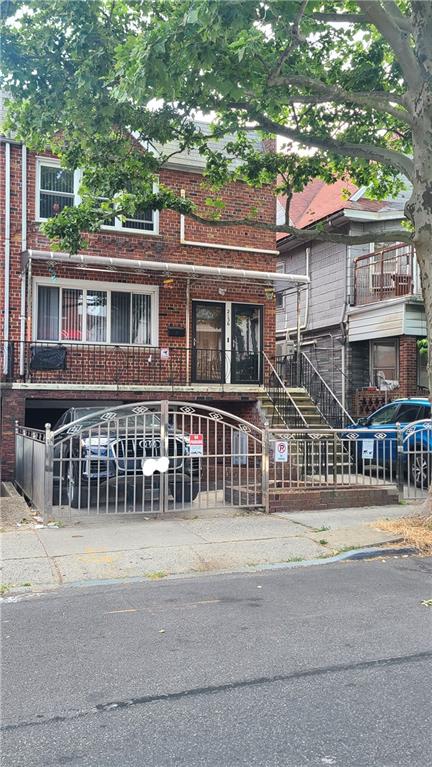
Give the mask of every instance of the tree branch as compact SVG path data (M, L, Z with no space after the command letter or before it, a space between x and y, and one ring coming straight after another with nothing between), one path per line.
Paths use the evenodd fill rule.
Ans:
M291 26L290 31L291 39L286 47L279 57L275 67L268 79L268 84L272 84L273 78L278 77L282 69L283 65L291 53L300 43L305 41L300 37L299 30L301 21L308 2L308 0L302 0L299 10Z
M316 92L316 95L296 95L285 99L285 103L296 103L315 104L330 101L338 103L350 102L390 114L397 119L410 125L414 124L413 119L407 109L409 103L402 95L389 93L385 91L355 92L348 91L339 86L329 85L319 80L301 75L291 75L274 77L268 81L269 85L278 86L291 86L306 87ZM391 102L400 104L403 108L392 106Z
M210 219L192 212L183 214L193 220L206 226L226 228L234 226L246 226L256 229L293 235L302 241L314 241L314 240L352 245L370 243L371 232L359 235L339 234L319 228L299 228L286 224L279 225L248 219ZM398 242L413 243L413 233L401 229L394 230L374 231L374 237L381 242L393 243Z
M423 73L420 68L418 62L408 41L408 33L402 30L395 18L392 12L388 12L378 0L357 0L358 5L363 11L369 22L374 25L393 50L401 67L405 79L410 88L414 89L418 89L418 78L424 79Z
M413 181L414 175L414 164L410 158L397 151L373 145L338 141L329 137L317 136L286 127L256 112L248 102L231 102L230 106L234 109L243 109L256 122L261 129L267 132L282 136L305 146L331 152L343 156L356 157L374 161L394 168Z
M363 14L354 13L320 12L314 12L306 17L321 21L331 23L344 23L365 25L369 23L368 18ZM412 32L412 25L409 19L400 14L400 18L397 19L397 23L401 30L410 33Z

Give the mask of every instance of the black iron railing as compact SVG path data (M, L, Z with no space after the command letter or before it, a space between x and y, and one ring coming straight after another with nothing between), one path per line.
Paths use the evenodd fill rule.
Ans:
M354 422L346 409L307 356L301 352L299 361L300 367L300 376L301 384L307 391L309 395L315 404L319 413L324 421L333 428L342 428Z
M288 358L274 358L271 360L264 352L264 383L269 397L273 405L273 413L271 427L274 426L276 421L280 421L288 427L293 428L301 428L309 426L300 409L295 402L287 386L286 377L287 370L285 366Z
M43 341L5 342L0 341L1 354L0 361L3 381L22 381L38 383L66 383L112 385L167 386L186 385L195 383L223 385L228 383L239 384L261 385L263 381L263 352L256 353L197 348L102 344Z

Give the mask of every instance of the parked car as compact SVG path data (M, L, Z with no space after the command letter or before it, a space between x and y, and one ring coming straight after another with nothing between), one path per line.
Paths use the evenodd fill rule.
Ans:
M151 478L143 478L142 465L145 458L158 458L161 453L160 419L157 414L149 413L134 415L132 406L113 421L101 421L98 408L69 408L55 424L54 432L65 426L83 418L82 430L68 434L68 429L55 436L54 453L54 499L59 499L61 486L62 503L65 493L67 501L72 508L84 508L91 504L91 498L97 491L100 502L102 493L109 494L109 486L114 488L113 496L118 500L119 492L127 492L128 485L133 485L130 495L136 499L137 493L160 491L160 475L157 471ZM200 458L190 458L189 437L169 426L168 431L168 489L178 503L193 501L199 493Z
M351 441L351 453L360 470L374 464L386 469L392 468L395 474L398 451L397 434L397 423L404 429L403 452L403 459L405 471L410 474L410 482L425 489L429 486L432 478L432 431L430 427L431 411L431 403L428 399L419 397L394 400L366 417L358 419L356 423L348 426L346 436L350 440L350 433L355 431L357 439ZM412 431L408 434L406 427L413 424Z

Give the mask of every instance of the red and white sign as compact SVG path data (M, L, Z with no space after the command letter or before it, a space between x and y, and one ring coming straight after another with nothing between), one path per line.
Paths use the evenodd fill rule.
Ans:
M189 438L190 454L192 456L203 456L203 434L190 434Z
M285 441L275 441L275 447L274 456L275 462L287 462L288 458L288 443Z

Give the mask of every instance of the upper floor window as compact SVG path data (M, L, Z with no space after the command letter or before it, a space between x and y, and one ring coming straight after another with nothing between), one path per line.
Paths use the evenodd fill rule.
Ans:
M276 290L276 310L283 310L285 306L285 296L282 290ZM279 273L285 273L285 262L278 262L276 266L276 271Z
M73 171L62 169L58 161L47 158L38 158L37 163L36 209L36 219L45 220L59 214L65 207L79 204L79 195L80 171ZM104 225L103 229L109 230L113 229L125 231L158 234L159 224L159 212L148 208L138 208L133 217L122 221L119 217L115 217ZM154 191L157 191L157 184L154 184Z
M37 219L47 219L56 215L66 207L75 205L75 185L74 172L62 169L59 165L51 162L44 162L40 161L38 167L38 184Z

